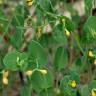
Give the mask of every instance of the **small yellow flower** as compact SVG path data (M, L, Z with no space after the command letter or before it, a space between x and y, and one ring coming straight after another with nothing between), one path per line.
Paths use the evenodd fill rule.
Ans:
M89 57L94 57L94 55L92 51L89 51L88 54Z
M5 71L4 69L3 74L3 80L2 81L4 85L8 85L8 81L9 71Z
M78 87L77 86L77 84L75 80L74 79L71 83L71 87L74 88Z
M92 89L91 94L91 96L96 96L96 89L94 89L96 88Z
M47 73L47 70L37 70L39 71L44 75L48 74Z
M4 76L2 81L4 85L8 85L8 78L5 77Z
M31 76L33 72L34 71L30 70L25 73L27 76Z
M66 36L70 37L71 34L66 28L65 31Z
M27 4L30 8L32 5L34 0L27 0Z

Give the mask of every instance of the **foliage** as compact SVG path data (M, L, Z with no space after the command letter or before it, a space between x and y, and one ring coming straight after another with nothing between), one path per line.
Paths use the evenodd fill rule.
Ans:
M96 96L96 15L93 14L93 9L95 5L95 0L84 0L85 10L85 20L83 16L80 16L78 12L74 7L75 0L25 0L26 1L20 0L15 1L13 0L0 0L0 96L4 96L3 94L3 90L7 90L6 87L7 85L9 89L14 86L13 82L18 82L23 86L19 86L20 92L20 96L76 96ZM68 11L70 14L70 18L62 13L61 8L62 7L65 9L62 11ZM80 0L76 0L78 2ZM14 79L15 77L16 75L16 79Z

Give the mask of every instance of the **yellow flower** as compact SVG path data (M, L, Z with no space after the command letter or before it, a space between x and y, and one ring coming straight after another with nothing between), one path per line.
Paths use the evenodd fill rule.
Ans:
M74 79L71 83L71 87L74 88L78 87L77 86L77 84L75 80Z
M4 76L2 81L4 85L8 85L8 78L5 77Z
M34 0L27 0L27 4L30 8L32 5Z
M66 28L65 31L66 36L70 37L71 34Z
M89 51L88 54L89 57L94 57L94 55L92 51Z
M4 85L8 85L8 81L9 71L5 71L4 69L3 74L3 80L2 81Z
M48 74L47 73L47 70L37 70L39 71L44 75Z
M31 76L33 72L34 71L30 70L25 73L27 76Z
M91 94L91 96L96 96L96 89L92 89Z

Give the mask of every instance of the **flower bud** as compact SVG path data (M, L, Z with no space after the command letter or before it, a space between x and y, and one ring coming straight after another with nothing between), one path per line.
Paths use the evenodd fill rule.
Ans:
M8 78L5 77L4 76L2 81L4 85L8 85Z
M94 57L94 55L92 51L89 51L88 54L89 57Z
M65 31L66 36L70 37L71 34L70 33L66 28Z
M92 89L91 94L91 96L96 96L96 89Z
M33 72L32 70L29 70L28 72L27 70L25 74L28 76L31 76Z
M38 70L44 75L48 74L47 73L47 70Z

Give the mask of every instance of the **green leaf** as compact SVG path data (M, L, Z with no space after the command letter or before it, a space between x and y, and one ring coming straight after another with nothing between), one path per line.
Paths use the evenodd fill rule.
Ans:
M49 88L53 86L53 78L52 74L48 72L46 75L44 75L41 73L37 71L35 71L32 76L31 79L32 87L36 92L40 92L42 90L47 90L47 88Z
M96 38L96 17L94 16L90 16L84 25L83 31L84 33L83 34L85 35L83 35L85 39L84 39L87 43L91 43L94 44L96 40L95 36Z
M16 16L17 15L22 16L24 18L25 18L29 15L29 11L26 6L22 5L17 5L14 12Z
M18 28L17 28L13 35L10 37L10 42L15 48L20 49L22 46L23 41L24 37L23 39L24 35L22 31L22 29ZM18 39L17 40L17 38L18 38Z
M0 31L4 33L4 32L7 33L9 28L7 28L8 26L9 21L7 17L4 13L3 10L0 9Z
M47 64L47 57L45 49L37 42L32 40L31 41L28 47L29 59L30 63L29 61L29 66L33 67L32 68L32 69L37 68L37 62L38 64L38 68L42 68L43 66Z
M57 44L53 38L52 33L44 33L46 34L41 34L43 35L39 38L38 42L45 48L47 48L51 45Z
M59 47L59 49L58 47L55 55L54 64L55 69L60 71L61 69L65 69L67 67L68 63L68 55L67 50L63 47Z
M10 41L13 46L18 49L22 46L23 41L24 37L24 21L26 17L27 17L29 13L25 6L19 5L18 5L15 10L12 18L12 23L11 21L12 25L13 27L14 25L15 31L10 38ZM17 38L18 38L18 39L17 40Z
M32 96L32 90L30 86L28 85L24 85L21 90L20 92L20 96Z
M93 5L94 0L84 0L85 5L85 9L87 16L88 16L92 15L92 11Z
M6 68L12 70L16 70L14 71L18 70L17 61L17 57L19 56L19 52L14 51L14 52L7 53L3 60L5 67Z
M93 88L96 89L96 80L92 80L89 85L89 89L92 90Z
M75 80L78 85L80 82L80 76L79 75L75 70L71 69L69 73L70 75L70 80Z
M64 33L63 26L62 24L59 24L54 27L52 33L53 31L53 38L57 43L65 45L67 44L67 39Z
M60 18L61 22L63 18L64 22L61 23L63 23L63 27L67 29L69 32L73 32L76 26L75 25L73 21L67 17L65 16L61 16Z
M61 92L64 96L68 96L66 95L71 96L71 95L74 96L74 93L76 96L76 92L72 87L71 89L69 82L70 84L71 79L70 81L70 76L66 75L68 76L64 76L60 83L60 86Z
M81 90L81 96L90 96L90 91L88 87L88 85L84 85Z
M27 61L28 57L26 53L20 53L16 51L12 51L12 52L7 53L3 60L5 68L11 70L12 71L16 71L20 70L24 71L27 67Z
M73 32L75 28L75 24L68 18L67 17L63 17L65 20L65 25L66 29L70 32Z
M52 8L50 3L52 1L50 0L45 0L42 4L42 0L39 0L39 4L44 8L44 10L51 12L52 12Z
M77 58L76 63L75 61L75 66L78 72L81 72L82 70L83 64L81 58Z
M47 18L51 18L51 16L45 13L49 12L52 13L53 12L53 8L52 5L51 0L47 0L43 1L43 2L42 4L42 0L37 0L38 4L37 5L36 12L38 20L38 23L41 24L43 22L41 21L45 19L45 15ZM47 17L47 15L48 15L48 16Z
M17 26L22 27L24 26L24 17L20 16L22 15L15 14L12 19L12 25L15 27L19 27Z
M25 6L19 5L15 8L15 9L12 20L12 25L15 27L24 27L24 20L29 14L29 12Z
M74 74L72 73L63 77L62 80L60 81L60 89L61 89L61 92L63 94L63 96L78 96L76 95L77 94L77 88L72 88L71 85L70 85L73 80L75 80L78 86L79 84L78 82L80 82L80 80L76 78L78 78L78 74L77 77L76 77L76 73ZM78 80L79 80L79 81Z
M56 96L55 92L54 94L54 89L53 88L49 88L46 90L41 91L39 96Z
M70 80L70 79L69 75L65 76L64 76L60 83L60 88L62 92L66 89L69 88L68 83Z

